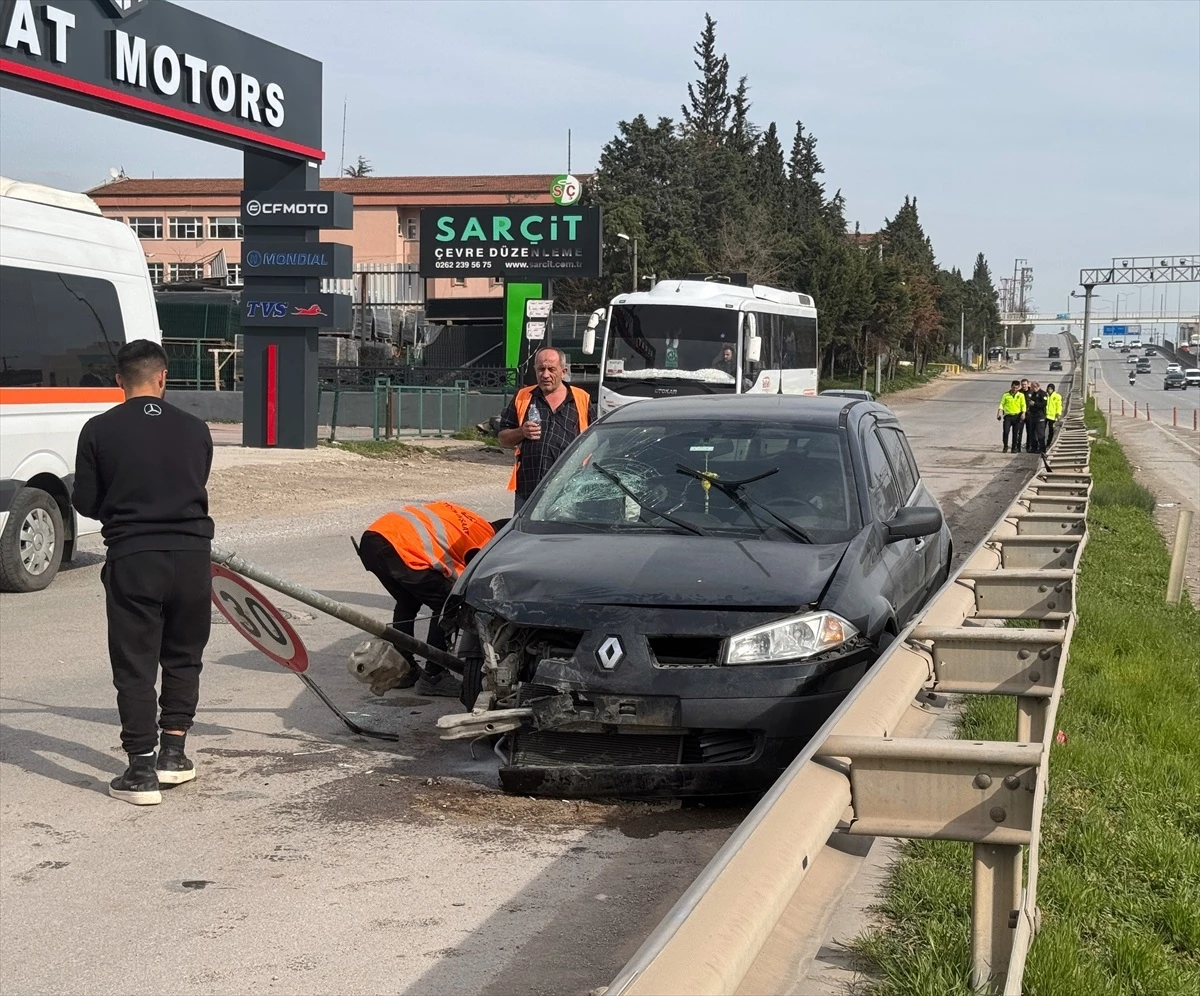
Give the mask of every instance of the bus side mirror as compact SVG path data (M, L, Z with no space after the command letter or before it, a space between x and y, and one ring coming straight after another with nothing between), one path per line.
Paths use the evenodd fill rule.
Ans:
M761 361L762 339L756 336L752 338L747 338L745 346L745 355L747 363L756 364Z
M604 317L604 309L596 309L590 316L582 338L582 345L581 350L584 355L593 355L595 351L596 339L596 328L599 322Z

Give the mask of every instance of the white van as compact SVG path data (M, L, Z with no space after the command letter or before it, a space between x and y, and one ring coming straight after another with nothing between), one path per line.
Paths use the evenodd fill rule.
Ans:
M70 504L78 435L85 421L123 400L115 381L117 351L126 341L140 339L162 340L144 251L131 229L119 221L102 217L96 204L87 196L0 177L0 590L28 592L47 587L64 561L72 559L78 537L99 531L99 523L76 516Z

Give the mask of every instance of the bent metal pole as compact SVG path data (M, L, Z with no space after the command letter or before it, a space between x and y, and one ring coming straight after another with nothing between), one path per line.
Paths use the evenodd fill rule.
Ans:
M279 577L231 552L214 545L211 550L211 561L249 578L390 643L399 651L419 654L429 661L461 673L465 662L450 654L405 634L369 615L310 589Z

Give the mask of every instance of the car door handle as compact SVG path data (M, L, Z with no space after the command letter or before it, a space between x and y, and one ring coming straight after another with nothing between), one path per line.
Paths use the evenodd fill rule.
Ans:
M915 549L920 550L925 544L926 540L924 537L920 537L915 540Z

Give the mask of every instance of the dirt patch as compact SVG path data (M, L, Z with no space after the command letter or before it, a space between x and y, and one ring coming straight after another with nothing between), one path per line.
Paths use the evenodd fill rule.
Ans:
M399 500L420 500L452 492L483 487L504 487L510 462L506 455L479 447L458 449L446 454L417 449L400 460L372 460L346 455L318 460L298 460L292 463L246 464L214 469L209 484L210 513L223 523L292 518L300 507L309 515L346 508L347 504L393 503Z
M375 770L356 774L317 786L289 805L290 814L329 823L376 823L394 821L430 826L448 825L488 840L505 838L514 830L550 833L589 827L615 829L633 838L649 838L661 832L684 832L737 826L750 808L745 804L682 804L676 801L642 803L598 800L559 800L510 795L463 779L443 777L418 777Z

